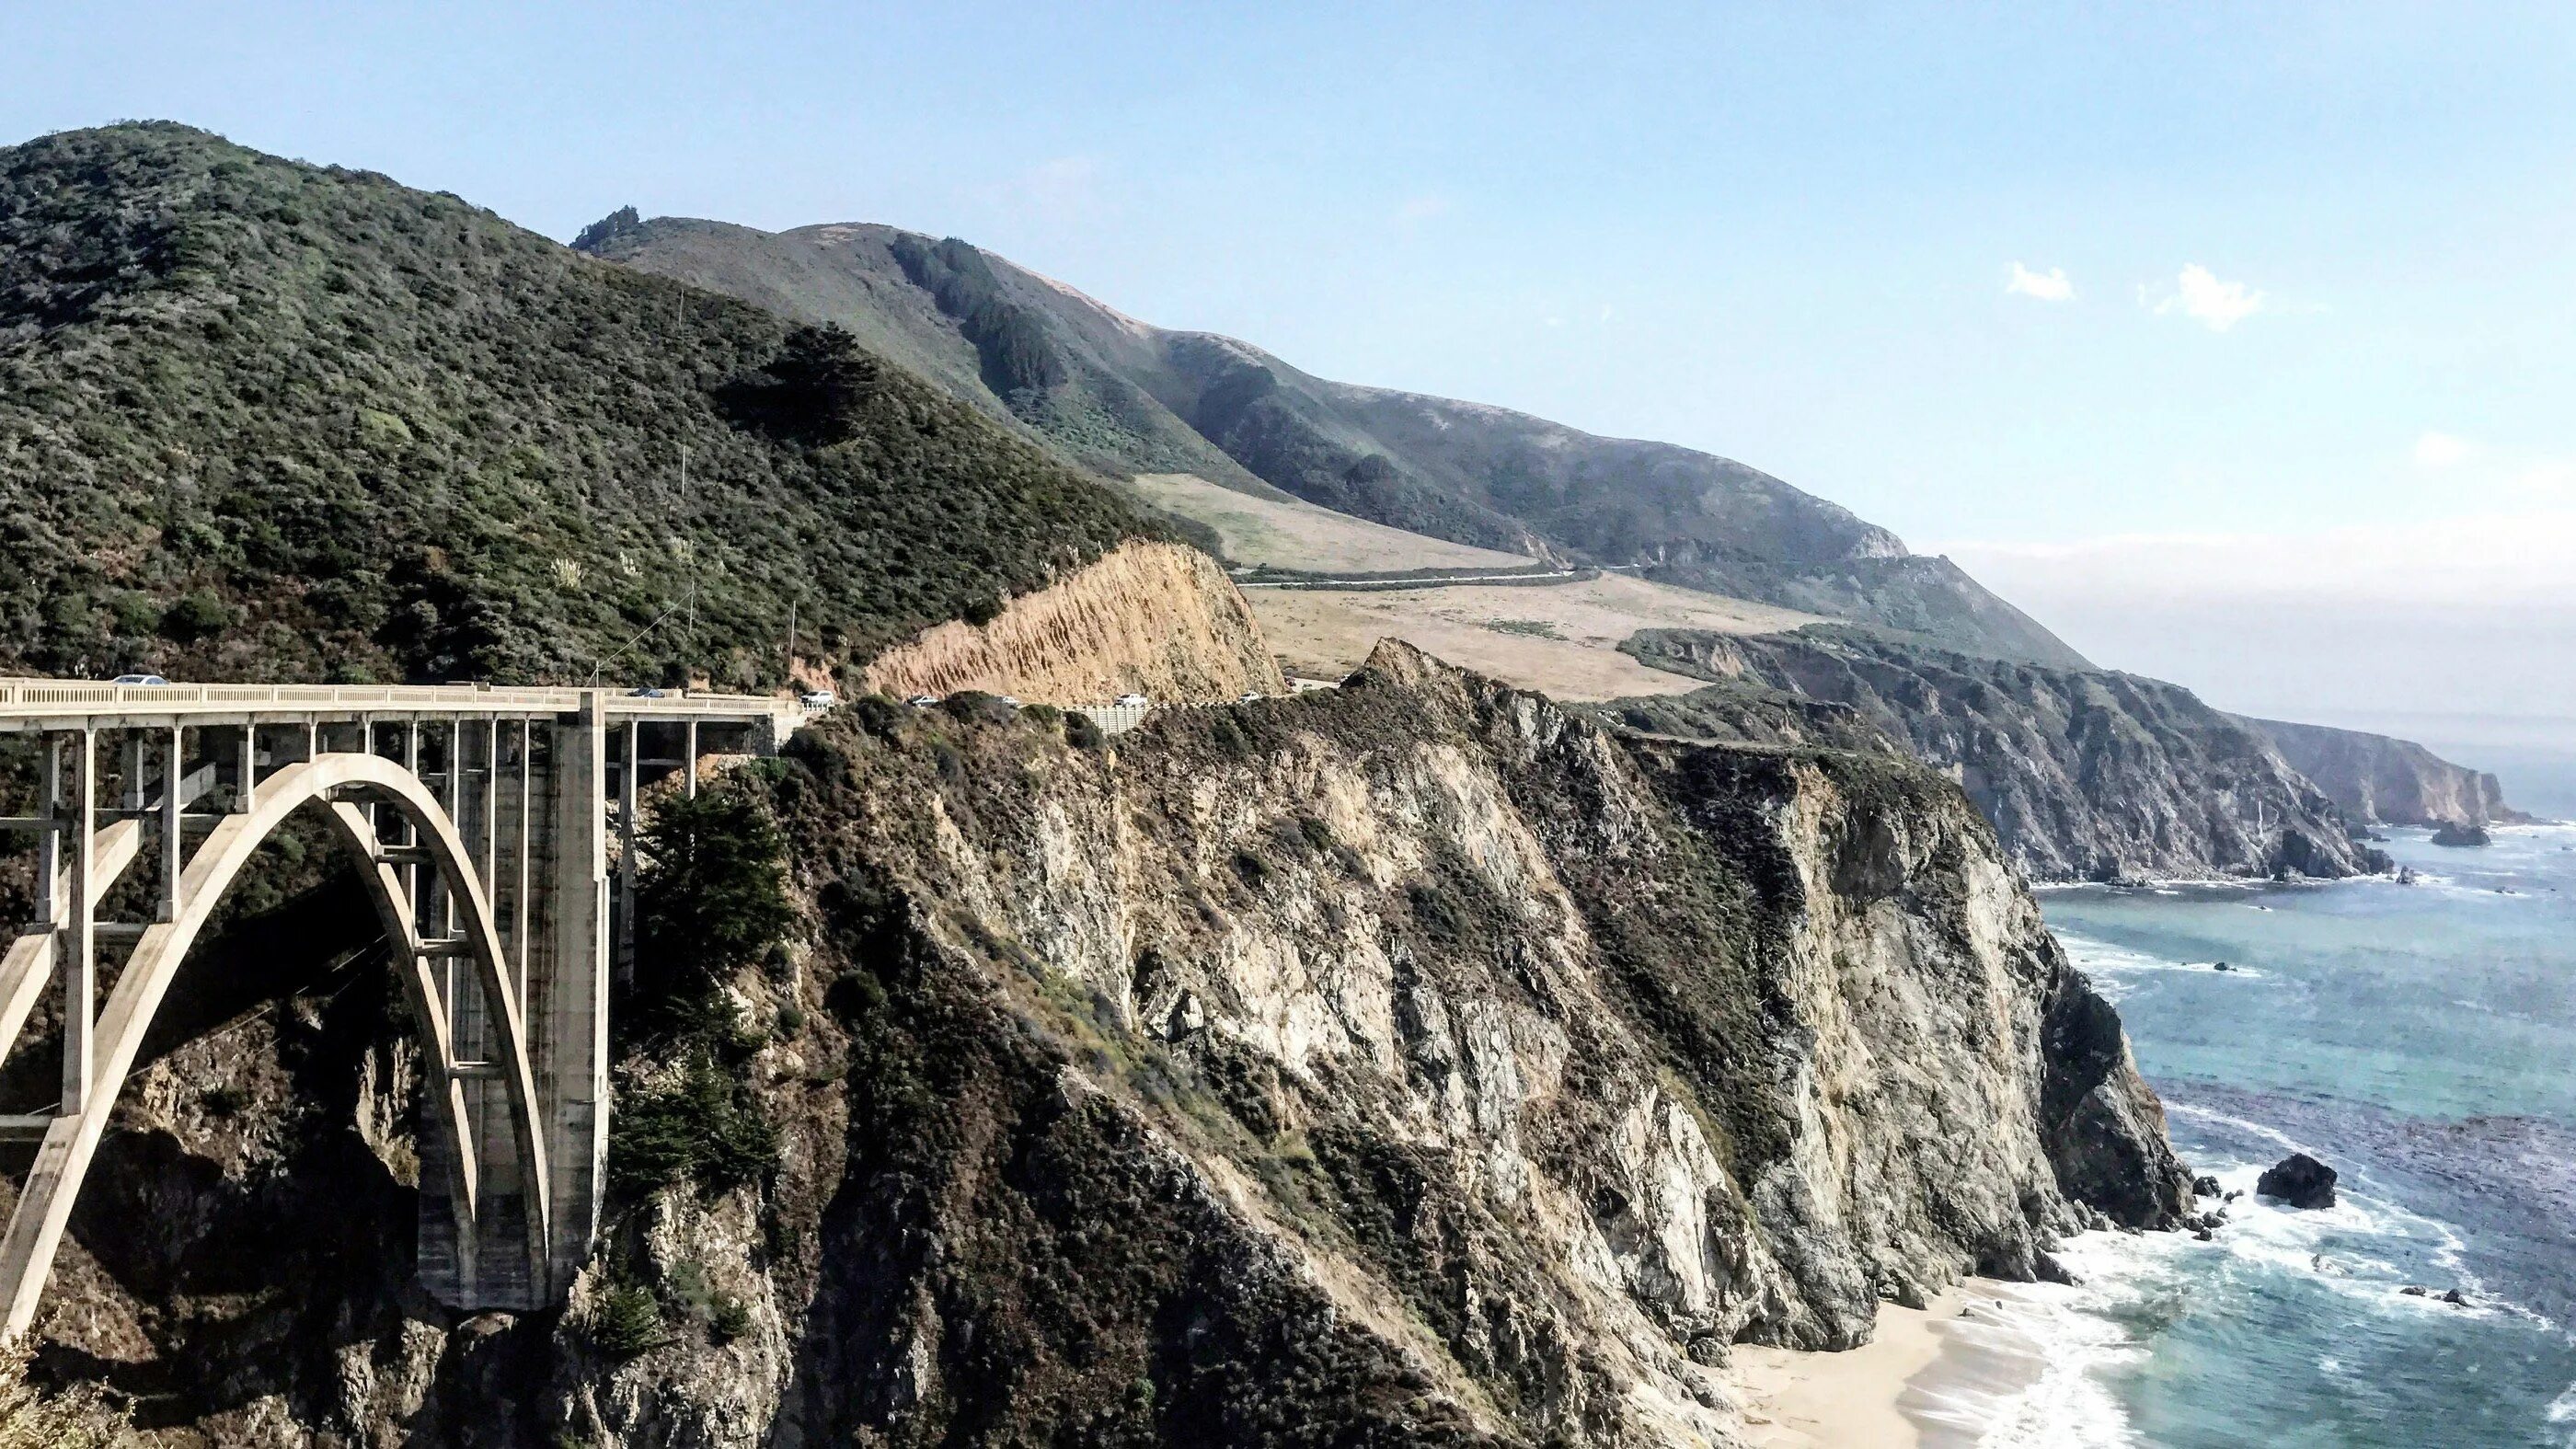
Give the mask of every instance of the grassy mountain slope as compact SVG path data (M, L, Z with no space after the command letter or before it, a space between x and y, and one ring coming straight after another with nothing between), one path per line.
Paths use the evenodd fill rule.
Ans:
M589 229L578 244L598 255L720 290L806 320L839 322L997 415L1008 415L1086 465L1118 474L1188 472L1246 491L1273 489L1370 520L1472 546L1615 564L1650 564L1673 582L1900 629L1971 651L2079 668L2081 656L1944 560L1910 556L1892 534L1741 463L1662 443L1602 438L1506 409L1319 379L1232 338L1156 328L954 238L940 241L878 225L823 225L776 233L685 219L638 220L628 211Z
M175 124L145 124L52 135L0 155L0 670L87 675L144 667L197 678L584 677L604 655L613 679L694 668L737 687L777 681L791 600L814 653L847 658L1045 582L1141 527L1112 494L942 391L865 352L731 299L585 257L463 202L364 173L279 161ZM618 647L668 611L672 618L623 655Z

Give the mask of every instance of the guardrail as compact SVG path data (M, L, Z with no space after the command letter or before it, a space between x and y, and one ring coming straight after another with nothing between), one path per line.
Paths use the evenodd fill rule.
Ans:
M1086 715L1107 735L1121 734L1137 727L1143 723L1152 710L1152 705L1126 705L1110 704L1093 706L1068 706L1066 710Z

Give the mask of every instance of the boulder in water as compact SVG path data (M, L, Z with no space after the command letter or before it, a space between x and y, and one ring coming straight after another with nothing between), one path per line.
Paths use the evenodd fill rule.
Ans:
M2486 847L2492 843L2490 834L2483 826L2472 824L2445 823L2434 832L2431 841L2434 845L2458 848Z
M2204 1175L2195 1178L2193 1186L2194 1197L2210 1197L2219 1196L2221 1192L2220 1184L2214 1176Z
M2255 1189L2259 1195L2279 1199L2301 1209L2329 1208L2335 1205L2336 1170L2303 1153L2293 1153L2262 1173Z

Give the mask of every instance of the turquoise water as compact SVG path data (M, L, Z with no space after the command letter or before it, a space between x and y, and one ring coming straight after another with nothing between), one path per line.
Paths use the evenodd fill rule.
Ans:
M2049 1391L2060 1406L2031 1405L1989 1442L2359 1446L2576 1445L2576 914L2576 827L2503 830L2488 850L2445 850L2404 831L2387 848L2424 878L2296 886L2047 891L2042 908L2075 958L2120 1005L2141 1066L2167 1102L2175 1141L2196 1169L2244 1192L2214 1244L2178 1235L2087 1235L2067 1253L2086 1285L2045 1302L2062 1362ZM2259 1169L2296 1147L2342 1173L2342 1203L2306 1214L2257 1202L2250 1191ZM2467 1309L2401 1293L2408 1284L2467 1291Z

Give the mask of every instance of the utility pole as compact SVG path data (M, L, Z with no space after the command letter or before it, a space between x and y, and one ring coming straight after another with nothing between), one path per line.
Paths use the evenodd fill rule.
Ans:
M698 567L693 548L689 560L689 595L687 631L683 651L683 676L682 685L684 692L694 676L693 659L698 643L696 620L697 615ZM695 512L688 471L688 448L684 443L680 448L681 476L681 500L693 517Z

